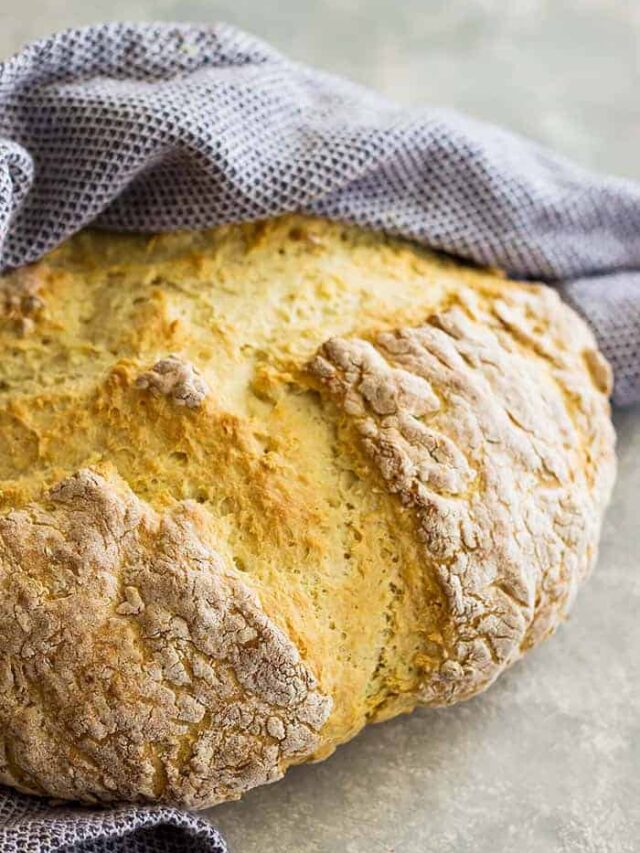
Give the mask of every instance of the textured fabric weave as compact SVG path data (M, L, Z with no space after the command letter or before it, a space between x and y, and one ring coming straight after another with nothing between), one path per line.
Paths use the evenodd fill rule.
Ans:
M109 810L52 806L46 801L19 795L0 787L0 853L227 853L226 845L216 830L207 821L189 813L166 807L122 807Z
M439 109L404 110L360 86L287 60L265 44L230 27L153 24L110 24L65 32L29 46L0 66L0 267L6 269L33 261L89 222L120 230L147 231L206 227L225 222L255 219L297 210L381 229L483 264L500 267L515 276L554 283L591 324L616 372L615 400L626 403L640 399L640 187L628 181L594 176L532 143L497 128ZM107 811L63 809L5 791L0 794L0 851L223 851L224 844L209 823L170 808L130 808Z

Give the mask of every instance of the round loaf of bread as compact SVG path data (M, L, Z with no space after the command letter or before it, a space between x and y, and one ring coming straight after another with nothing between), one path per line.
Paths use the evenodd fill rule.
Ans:
M584 323L547 287L520 283L446 259L409 243L322 220L298 216L201 232L148 237L82 232L39 263L0 278L0 782L37 794L84 801L160 801L202 807L238 797L250 787L275 780L292 764L323 758L366 725L424 705L446 705L475 695L562 621L595 558L601 522L614 477L614 436L609 415L610 372Z

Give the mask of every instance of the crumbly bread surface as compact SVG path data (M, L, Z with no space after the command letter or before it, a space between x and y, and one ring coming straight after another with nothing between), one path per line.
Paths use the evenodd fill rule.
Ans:
M159 800L204 807L280 777L290 763L325 757L367 724L425 704L445 705L476 694L562 621L595 558L601 521L615 473L614 440L609 414L610 373L586 327L547 287L519 283L453 262L401 241L316 219L289 217L264 223L150 237L83 232L38 264L0 279L0 781L32 792L88 801Z

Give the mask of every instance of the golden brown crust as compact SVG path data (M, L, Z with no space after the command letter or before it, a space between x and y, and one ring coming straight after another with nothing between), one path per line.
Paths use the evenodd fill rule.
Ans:
M249 787L278 778L290 763L326 756L370 721L386 719L422 703L445 704L481 691L513 660L557 627L595 557L599 528L615 469L607 398L611 374L585 325L547 288L521 284L434 255L403 241L299 216L205 232L148 237L82 233L40 263L0 280L0 773L6 783L62 798L177 801L198 807L238 796Z
M42 310L44 303L40 295L41 286L42 282L33 267L26 267L0 280L0 322L8 323L22 336L34 328L35 320Z

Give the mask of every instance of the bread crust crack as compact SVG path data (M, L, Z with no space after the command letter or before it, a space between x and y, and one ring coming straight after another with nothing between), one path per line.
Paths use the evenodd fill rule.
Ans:
M425 568L444 591L448 609L440 626L443 663L426 673L418 692L421 703L446 704L471 696L491 683L501 671L561 621L594 560L602 511L613 481L614 462L612 453L601 459L599 489L590 489L580 459L583 442L580 421L570 417L558 386L559 374L571 376L573 391L593 415L589 430L605 444L611 443L611 427L599 397L602 381L594 389L580 361L588 333L579 326L555 363L558 376L547 372L538 359L518 354L491 329L456 306L417 327L406 327L380 334L373 341L339 338L328 341L309 364L309 371L340 406L385 485L414 516L416 533L422 544ZM561 315L568 311L558 302L553 310ZM498 318L503 320L507 313L503 303Z

